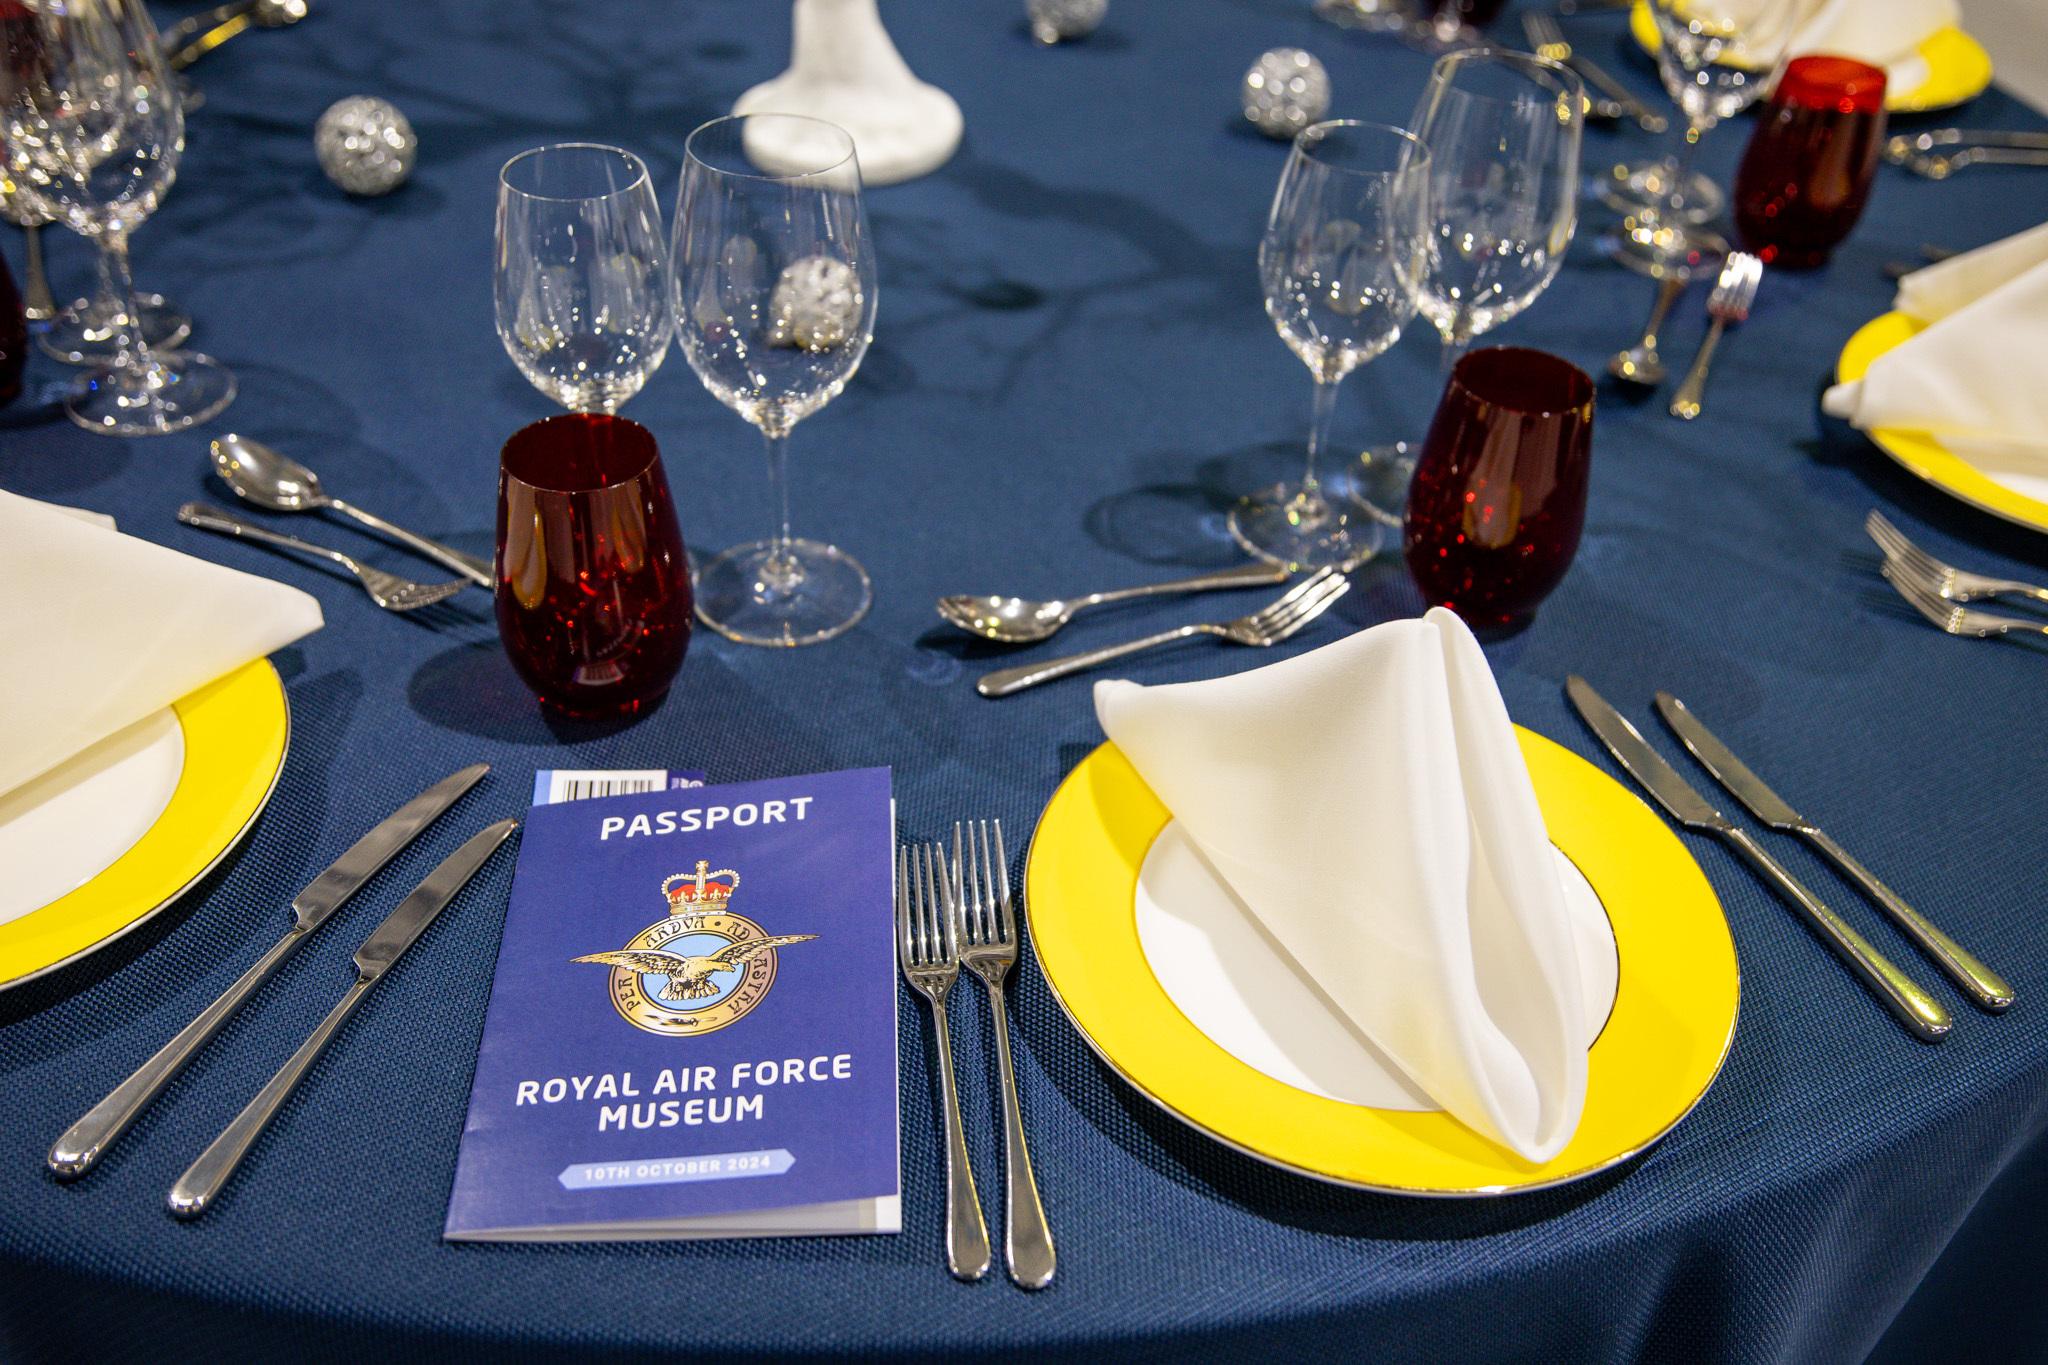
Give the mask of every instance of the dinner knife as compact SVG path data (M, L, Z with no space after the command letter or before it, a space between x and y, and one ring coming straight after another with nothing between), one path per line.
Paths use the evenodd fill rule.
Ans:
M296 1052L176 1182L168 1195L169 1210L180 1219L193 1219L204 1212L289 1095L361 1001L517 827L517 820L505 819L483 828L429 874L367 938L354 957L358 978Z
M1770 827L1800 836L1860 888L1975 1002L1991 1012L2002 1011L2014 1002L2013 987L1918 912L1812 822L1800 815L1739 759L1673 694L1660 690L1654 701L1661 716L1696 759L1759 820Z
M298 946L361 887L489 771L489 764L477 763L450 775L398 809L355 843L293 899L294 925L272 948L177 1035L58 1139L47 1154L47 1166L61 1181L81 1178L163 1089Z
M1939 1043L1954 1024L1949 1012L1922 987L1896 967L1688 783L1648 744L1635 727L1581 678L1573 674L1566 682L1566 691L1575 708L1621 766L1682 826L1719 837L1794 909L1859 978L1885 1003L1916 1038Z

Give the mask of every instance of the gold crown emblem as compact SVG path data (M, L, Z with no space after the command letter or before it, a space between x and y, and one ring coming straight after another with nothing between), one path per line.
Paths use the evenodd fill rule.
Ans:
M662 889L669 903L671 915L707 910L723 910L737 889L740 875L732 869L710 870L708 860L698 860L694 874L678 874L665 879ZM713 878L729 879L721 881Z

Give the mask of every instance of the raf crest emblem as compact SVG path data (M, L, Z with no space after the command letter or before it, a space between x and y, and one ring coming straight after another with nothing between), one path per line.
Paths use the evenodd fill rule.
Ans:
M572 961L610 966L608 993L619 1014L635 1027L665 1036L687 1036L708 1033L736 1022L765 998L776 976L777 949L817 937L811 934L769 935L755 922L730 910L730 903L739 886L739 873L730 869L711 871L707 861L698 860L694 874L671 875L662 885L669 915L635 935L623 949L576 957Z

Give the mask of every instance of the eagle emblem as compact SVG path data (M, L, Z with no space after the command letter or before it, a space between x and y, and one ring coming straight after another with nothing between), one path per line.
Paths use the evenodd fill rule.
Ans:
M608 993L616 1009L630 1024L647 1031L676 1037L707 1033L736 1022L765 998L775 979L778 949L817 938L814 933L768 935L757 922L731 911L730 903L739 883L739 874L729 869L712 872L707 861L699 860L693 874L679 874L662 883L669 915L635 935L623 948L575 956L573 963L609 966Z

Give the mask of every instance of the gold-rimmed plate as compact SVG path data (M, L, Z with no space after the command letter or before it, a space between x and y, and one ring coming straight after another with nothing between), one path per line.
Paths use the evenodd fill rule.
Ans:
M1646 1149L1688 1113L1710 1087L1733 1040L1740 976L1727 923L1706 878L1668 825L1600 769L1539 735L1517 731L1554 846L1581 876L1609 930L1614 980L1592 1048L1585 1114L1571 1143L1549 1163L1528 1163L1432 1107L1396 1075L1392 1092L1374 1078L1370 1104L1342 1096L1356 1076L1330 1074L1344 1043L1315 1044L1315 1021L1279 1040L1282 1063L1260 1052L1260 1038L1230 1035L1229 1009L1211 1010L1216 994L1256 994L1265 1007L1287 997L1240 977L1210 992L1171 994L1153 963L1176 951L1142 924L1147 896L1173 895L1169 878L1147 890L1148 863L1171 824L1170 814L1113 744L1093 750L1065 779L1042 815L1026 866L1026 907L1034 951L1052 991L1084 1038L1133 1087L1167 1111L1227 1145L1284 1168L1343 1185L1406 1195L1480 1196L1544 1188L1589 1176ZM1301 1011L1326 1011L1304 976L1292 996Z
M289 710L281 679L268 660L255 660L0 799L0 861L21 870L0 891L0 991L22 983L84 956L117 939L175 901L241 841L267 804L282 768L289 737Z

